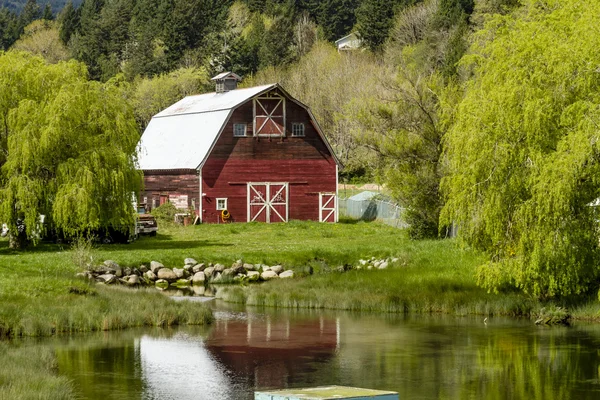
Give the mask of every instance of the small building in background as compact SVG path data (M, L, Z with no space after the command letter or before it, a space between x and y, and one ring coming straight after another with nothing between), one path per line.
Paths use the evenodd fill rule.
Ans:
M341 38L335 41L336 46L339 52L357 50L362 47L362 42L360 38L357 33L353 32L348 35Z
M216 92L186 97L154 116L143 133L138 148L139 167L143 171L145 187L140 200L152 209L168 201L196 216L197 221L205 223L244 222L286 222L291 219L336 222L338 217L337 198L338 160L309 108L288 94L279 84L237 89L240 77L228 71L215 77Z

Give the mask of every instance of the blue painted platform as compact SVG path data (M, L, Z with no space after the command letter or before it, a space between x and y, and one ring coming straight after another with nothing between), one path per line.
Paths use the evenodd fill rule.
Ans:
M255 392L255 400L330 400L335 399L372 400L399 400L399 396L397 392L384 391L340 386L326 386L322 387L297 389L291 389L263 392Z

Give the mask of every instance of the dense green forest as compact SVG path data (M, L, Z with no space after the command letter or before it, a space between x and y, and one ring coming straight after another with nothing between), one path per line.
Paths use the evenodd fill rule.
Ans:
M8 58L17 50L36 54L58 69L84 65L88 79L120 92L131 110L139 133L155 113L185 95L213 90L209 77L228 69L242 75L246 86L276 81L312 108L345 166L341 180L375 180L387 186L395 200L404 206L412 238L443 237L451 224L457 225L463 242L490 255L478 274L479 283L491 290L521 290L538 297L568 296L596 290L600 279L600 232L594 205L600 197L599 108L600 62L595 49L600 48L600 4L575 0L172 0L83 0L79 6L69 1L56 13L51 6L27 0L21 9L0 8L0 45ZM18 92L1 103L4 125L1 146L8 150L22 125L19 97L31 94ZM333 41L353 32L360 34L362 49L338 53ZM10 168L28 168L2 160L3 188L14 178ZM5 215L14 216L14 210L6 210Z

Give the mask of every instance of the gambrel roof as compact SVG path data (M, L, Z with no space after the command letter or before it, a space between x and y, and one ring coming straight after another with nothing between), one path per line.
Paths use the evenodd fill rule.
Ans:
M186 97L154 116L146 128L140 140L138 147L138 156L139 170L159 170L196 169L201 168L231 115L236 108L257 96L277 88L290 99L307 110L318 132L338 164L339 162L308 107L294 99L277 84L272 84L249 88L232 90L224 93L210 93Z

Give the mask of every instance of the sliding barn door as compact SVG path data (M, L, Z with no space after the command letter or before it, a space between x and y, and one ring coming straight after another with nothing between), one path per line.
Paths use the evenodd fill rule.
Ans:
M289 213L289 188L288 183L277 183L265 182L257 183L251 182L247 184L247 208L248 222L256 221L269 223L276 222L287 222Z

